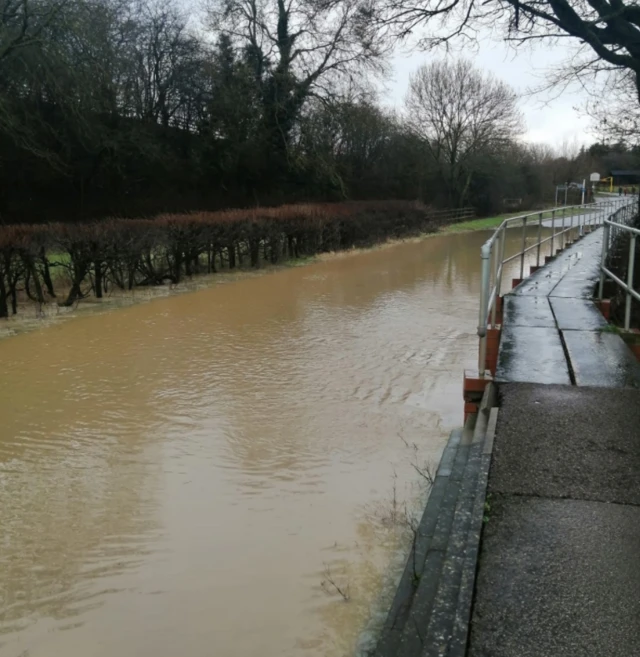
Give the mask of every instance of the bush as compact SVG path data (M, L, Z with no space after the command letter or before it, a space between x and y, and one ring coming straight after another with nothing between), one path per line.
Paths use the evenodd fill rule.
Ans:
M49 267L56 266L66 270L70 284L69 293L61 305L70 305L91 293L100 298L109 287L131 290L134 286L157 285L166 282L177 284L185 277L204 272L211 273L249 263L253 267L259 267L262 262L277 263L287 259L370 245L388 238L397 238L432 231L450 219L447 215L432 210L417 202L395 201L375 201L292 205L278 207L160 215L153 219L115 219L81 224L16 225L0 226L0 317L8 317L8 300L16 313L18 292L24 290L30 298L43 304L45 296L56 297Z

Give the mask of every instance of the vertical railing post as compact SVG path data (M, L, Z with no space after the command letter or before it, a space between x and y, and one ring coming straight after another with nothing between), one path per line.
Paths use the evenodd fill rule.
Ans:
M625 310L625 323L624 328L628 331L630 327L632 301L633 297L630 290L633 288L635 256L636 238L636 234L632 233L630 245L629 259L627 277L627 286Z
M551 257L555 256L554 255L554 251L555 231L555 210L553 210L552 213L552 233L550 243L551 253Z
M563 212L562 221L562 228L561 239L560 248L564 250L566 243L566 236L565 229L566 231L565 223L566 209L567 208L563 207L562 212Z
M506 233L503 231L497 233L496 240L494 243L493 253L494 257L494 285L496 288L496 297L492 306L491 317L491 327L495 328L496 324L497 302L497 298L499 294L499 289L500 287L498 279L500 272L500 263L501 246L502 240L506 238Z
M498 273L496 284L496 300L501 294L501 288L503 269L503 265L505 258L505 253L507 236L506 228L502 230L502 238L500 246L500 250L497 256L499 258Z
M487 304L489 292L490 271L491 243L486 243L481 250L481 259L482 263L481 272L481 289L480 298L479 321L478 327L479 345L478 373L480 378L484 378L486 363L486 347L487 325Z
M522 240L521 264L520 269L520 280L524 279L524 267L526 244L526 236L527 220L527 216L523 217Z
M573 239L574 218L575 216L575 208L572 208L571 212L569 234L568 232L569 237L568 241L572 241ZM578 223L580 215L578 212Z
M599 290L598 297L601 302L604 297L604 289L605 277L604 268L606 267L606 263L608 252L609 238L609 234L610 226L605 223L603 236L601 260L600 275Z
M540 268L540 254L541 250L542 232L542 222L543 214L544 213L540 212L538 220L537 250L536 261L536 266Z

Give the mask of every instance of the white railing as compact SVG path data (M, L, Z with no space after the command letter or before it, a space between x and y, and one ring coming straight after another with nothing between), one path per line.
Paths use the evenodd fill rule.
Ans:
M500 296L505 265L519 260L519 279L525 279L525 263L530 252L535 251L535 263L538 268L541 263L541 256L547 248L542 246L549 244L549 255L555 255L555 248L564 248L572 236L576 237L582 234L584 226L600 226L621 208L630 204L632 200L628 197L617 198L611 197L594 204L569 206L544 210L505 219L481 248L482 268L478 332L479 346L478 373L482 379L485 374L487 329L496 327L497 300ZM520 250L513 254L505 255L508 231L510 237L518 227L521 231ZM530 244L532 228L536 229ZM543 233L543 228L550 230Z
M607 278L614 282L625 291L626 300L625 305L625 312L624 329L629 331L631 319L631 308L633 299L640 301L640 292L633 287L637 238L640 234L640 230L630 225L638 216L638 198L631 203L620 208L604 221L604 229L603 244L600 270L599 299L603 300L604 290L604 283ZM629 234L629 247L627 271L627 281L625 282L613 273L607 266L607 262L611 249L624 234Z

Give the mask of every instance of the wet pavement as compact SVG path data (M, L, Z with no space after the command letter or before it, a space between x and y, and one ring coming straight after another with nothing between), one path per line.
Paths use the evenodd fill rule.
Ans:
M613 333L602 333L607 323L592 301L593 294L599 279L599 269L603 230L597 230L581 239L527 279L504 298L504 318L496 378L497 382L527 382L543 384L574 384L579 386L640 387L640 365L619 336Z
M622 388L627 387L636 388L640 387L640 366L632 353L619 335L612 333L605 333L597 331L562 331L562 335L570 362L576 386L597 386L615 388Z
M571 380L560 335L556 328L504 325L502 331L498 366L496 377L497 381L520 382L530 382L546 384L571 384Z
M538 657L640 655L637 638L640 627L640 566L636 557L640 549L640 391L513 383L500 385L500 409L489 480L487 509L468 657Z
M497 373L499 409L486 502L486 522L483 533L467 657L609 657L613 655L640 655L637 638L640 627L640 484L640 366L617 333L602 330L608 325L591 299L598 280L602 230L583 238L504 297L502 332Z
M558 328L562 330L591 331L598 331L605 327L607 323L603 316L591 300L585 299L550 297L549 302L556 320Z

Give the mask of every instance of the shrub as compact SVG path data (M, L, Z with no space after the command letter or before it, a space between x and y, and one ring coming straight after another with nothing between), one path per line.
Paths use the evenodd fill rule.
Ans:
M49 268L56 265L67 272L71 286L63 305L70 305L91 293L100 298L111 286L129 290L136 286L179 283L183 277L224 268L232 269L247 262L254 268L264 262L277 263L287 259L368 245L390 238L397 238L435 230L449 218L417 202L395 201L373 201L290 205L278 207L160 215L153 219L111 219L89 223L0 226L0 317L8 317L8 300L11 300L12 312L16 312L18 291L24 290L29 297L41 303L45 301L45 296L56 297Z

